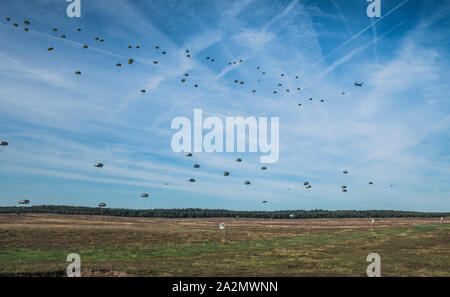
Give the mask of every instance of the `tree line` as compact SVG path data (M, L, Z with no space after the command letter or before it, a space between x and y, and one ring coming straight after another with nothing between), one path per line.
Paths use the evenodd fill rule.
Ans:
M331 211L319 209L311 210L289 210L267 211L239 211L220 209L201 209L197 208L177 209L145 209L147 210L131 209L97 208L89 207L68 206L40 205L42 206L4 207L0 207L0 214L13 214L40 213L55 214L78 215L98 215L128 217L153 217L176 218L202 218L225 217L256 218L289 219L324 218L380 218L435 217L437 218L449 216L450 213L440 212L422 212L408 211L386 210L335 210Z

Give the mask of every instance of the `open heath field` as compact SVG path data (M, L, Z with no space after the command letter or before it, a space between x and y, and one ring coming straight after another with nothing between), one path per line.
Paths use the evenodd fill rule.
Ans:
M67 254L74 253L80 254L82 276L366 276L366 269L369 264L365 259L369 253L378 253L381 258L381 276L450 276L450 225L435 218L377 218L372 229L369 219L298 219L284 220L229 218L176 219L160 218L134 218L95 216L38 214L0 214L0 276L64 276L66 268L69 264L66 260ZM225 223L225 231L218 228L221 223Z

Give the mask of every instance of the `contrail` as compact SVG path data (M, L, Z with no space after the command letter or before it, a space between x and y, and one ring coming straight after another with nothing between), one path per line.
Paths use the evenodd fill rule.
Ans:
M387 13L382 17L375 22L374 22L366 27L354 36L342 44L334 50L325 56L324 59L333 54L337 51L345 46L355 39L382 20L389 15L395 11L407 2L410 0L405 0L402 2Z

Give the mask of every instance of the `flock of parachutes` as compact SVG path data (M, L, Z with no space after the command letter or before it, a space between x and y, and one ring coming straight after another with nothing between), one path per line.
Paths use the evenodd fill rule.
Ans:
M290 93L291 90L299 92L302 89L298 86L292 89L286 87L285 92ZM25 24L24 31L29 32L30 21L26 20L23 23ZM183 78L181 79L181 83L186 83L189 77L189 73L185 73ZM97 163L92 165L97 168L97 174L99 169L104 167L104 163ZM233 65L244 62L242 58L238 61L232 61L228 62L228 65ZM306 180L304 184L305 189L309 189L313 186ZM207 55L206 60L209 62L214 63L217 61L213 58ZM261 71L261 66L257 66L256 68L263 77L266 73L266 71ZM185 53L186 58L191 58L191 52L186 48ZM104 44L104 39L97 36L94 40ZM237 84L243 85L246 83L235 78L234 83ZM29 204L30 200L20 200L18 204ZM1 148L8 146L8 142L2 141L0 144ZM138 49L142 48L138 45L132 46L133 45L128 45L128 49L134 48ZM146 193L142 193L140 198L148 198L150 194ZM132 58L128 59L128 64L131 65L136 61ZM354 82L355 87L362 87L363 83ZM348 191L347 185L341 187L343 193ZM106 207L106 203L103 202L98 204L99 208ZM53 52L55 49L51 45L47 49L48 52ZM196 182L196 178L191 178L188 180L191 184ZM75 75L83 75L80 70L74 71ZM243 184L250 187L251 181L247 180ZM89 45L85 44L81 48L85 50L89 49ZM229 171L223 172L223 176L226 177L230 175ZM60 35L60 39L65 39L68 37L64 34ZM199 169L201 165L197 164L194 164L194 169ZM186 153L185 157L192 157L192 153ZM118 62L115 66L118 67L122 67L122 63ZM6 20L9 24L12 20L7 16ZM283 83L276 84L279 88L283 87ZM13 23L13 27L19 27L18 23ZM58 32L58 28L53 28L52 32ZM161 54L166 56L167 52L162 50ZM141 89L140 93L146 93L146 89ZM267 167L263 166L260 170L266 171ZM159 50L161 49L157 44L154 49ZM154 60L152 64L158 64L158 60ZM196 88L200 86L196 83L192 85ZM235 161L239 163L243 160L239 158ZM82 31L82 28L77 28L78 33ZM256 89L252 89L251 92L256 94ZM299 79L299 75L295 75L295 80ZM342 174L348 174L348 171L344 170ZM369 185L373 185L373 181L368 181ZM279 90L274 90L273 93L277 94ZM285 77L285 73L281 73L280 76ZM267 200L263 200L262 203L267 203ZM313 98L309 98L309 102L313 100ZM320 99L320 102L324 102L324 99ZM258 83L262 79L257 79ZM297 106L302 106L299 102ZM344 91L341 95L345 95Z

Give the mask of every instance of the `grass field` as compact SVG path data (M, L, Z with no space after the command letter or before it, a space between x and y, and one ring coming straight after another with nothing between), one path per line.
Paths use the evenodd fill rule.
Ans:
M323 219L281 220L230 218L196 219L135 218L35 214L19 215L0 215L0 275L44 276L49 275L64 275L68 263L64 260L69 253L78 253L81 257L83 276L366 276L366 258L369 253L378 253L381 257L381 276L450 276L450 223L439 225L439 219L404 218L400 219L377 219L372 231L368 219ZM218 225L223 222L227 225L226 241L222 244Z

